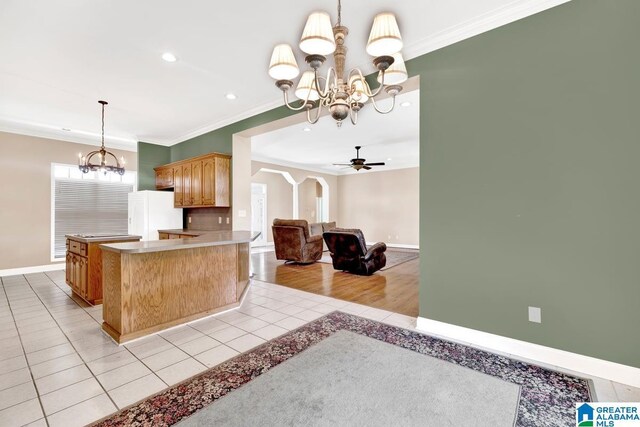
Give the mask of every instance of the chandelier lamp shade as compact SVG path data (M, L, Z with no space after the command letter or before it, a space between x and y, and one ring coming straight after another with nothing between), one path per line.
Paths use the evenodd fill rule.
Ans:
M79 169L84 173L87 173L91 171L99 171L105 174L108 172L114 172L124 176L125 170L124 165L126 160L122 156L119 162L118 158L113 154L105 149L104 140L104 116L105 106L109 102L101 100L97 102L102 105L102 121L101 142L101 146L99 150L92 151L85 156L81 153L79 153L78 164Z
M345 74L346 52L345 39L348 34L348 28L341 23L341 1L338 0L338 19L336 25L332 27L330 15L323 11L315 11L309 15L298 46L306 54L305 61L311 69L303 72L296 86L293 80L301 74L292 47L287 44L279 44L274 47L268 71L269 75L276 81L276 86L283 92L284 104L290 109L296 111L306 110L308 123L315 124L319 119L323 108L327 109L339 127L348 116L354 126L357 122L358 112L370 101L376 111L383 114L391 112L395 105L395 97L402 89L401 84L407 80L408 76L401 51L403 42L394 13L384 12L375 16L366 48L367 53L374 57L373 63L378 71L377 81L379 85L375 90L371 88L360 69L354 68ZM391 105L386 111L378 107L376 99L384 90L392 99ZM327 70L326 74L321 75L320 69L327 59L327 55L333 55L334 65ZM296 106L289 101L289 90L294 88L294 94L301 102Z

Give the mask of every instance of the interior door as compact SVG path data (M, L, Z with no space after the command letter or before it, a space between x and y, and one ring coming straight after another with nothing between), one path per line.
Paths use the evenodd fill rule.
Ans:
M252 192L252 202L251 207L252 211L251 232L260 232L261 234L258 239L252 242L252 246L263 246L267 244L267 231L266 198L266 194L262 193L256 193Z

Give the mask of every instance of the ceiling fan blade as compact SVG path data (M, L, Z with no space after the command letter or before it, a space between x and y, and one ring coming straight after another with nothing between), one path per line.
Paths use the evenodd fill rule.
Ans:
M386 164L383 162L376 162L374 163L367 163L364 165L371 166L381 166Z
M363 169L368 170L373 169L369 166L366 165L362 167Z
M349 167L353 165L351 164L339 164L335 163L332 165L337 166L349 166Z

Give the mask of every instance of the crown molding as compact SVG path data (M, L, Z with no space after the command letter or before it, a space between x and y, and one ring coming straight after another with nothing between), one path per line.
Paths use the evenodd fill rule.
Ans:
M475 18L453 26L430 37L416 41L405 46L403 50L405 58L410 59L423 55L442 48L527 17L568 2L572 0L516 0L511 3L487 13L481 15Z
M79 144L89 145L99 147L101 143L100 139L92 136L63 131L61 130L57 131L46 127L35 127L26 129L18 126L12 126L11 122L0 119L0 132L4 132L8 133L54 140ZM123 141L119 139L115 139L105 136L105 145L110 148L133 152L137 152L137 141Z
M146 142L166 146L172 146L207 133L248 118L265 112L283 105L282 100L277 101L272 101L250 109L246 110L241 113L189 131L185 134L177 138L168 140L155 140L152 138L142 138Z
M329 171L323 170L319 168L296 163L278 159L273 159L265 157L252 153L251 160L254 161L279 166L285 167L322 174L334 176L339 176L340 174L334 171Z

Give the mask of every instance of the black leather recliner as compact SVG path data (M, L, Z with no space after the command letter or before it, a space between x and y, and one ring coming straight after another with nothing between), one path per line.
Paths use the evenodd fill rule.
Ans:
M343 229L337 228L332 230L324 232L323 236L332 257L333 265L336 270L341 270L346 271L360 275L370 275L382 268L386 265L386 244L381 242L375 244L367 250L366 241L361 230L357 229Z

